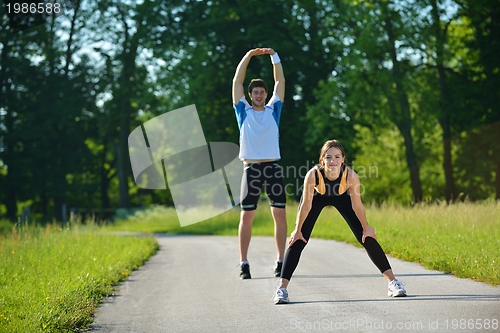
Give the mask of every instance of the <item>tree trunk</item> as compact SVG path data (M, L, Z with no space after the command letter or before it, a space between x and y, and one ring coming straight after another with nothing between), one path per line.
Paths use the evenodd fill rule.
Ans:
M411 125L410 121L406 121L406 122L398 124L397 125L403 135L405 147L405 154L410 173L410 178L413 196L414 203L420 202L423 200L423 196L420 177L419 174L419 167L414 151L413 143L413 139L411 133Z
M457 197L456 190L453 173L453 165L451 151L451 140L450 121L448 116L447 116L440 119L440 123L443 130L443 156L444 158L443 165L445 176L445 197L447 202L450 203L454 201Z
M65 75L68 76L69 72L69 67L71 62L72 52L72 48L73 38L75 30L77 17L79 12L81 1L82 0L76 0L76 2L74 8L74 14L71 21L71 25L70 29L69 38L68 37L66 52Z
M443 166L445 177L445 198L448 203L452 202L457 198L453 173L453 169L451 151L451 137L450 112L452 101L449 95L449 91L446 76L444 65L444 46L446 41L445 34L442 30L440 24L440 19L436 0L431 1L432 8L433 28L436 39L436 59L440 92L440 99L439 103L441 111L441 115L439 118L439 122L442 128L443 150Z
M67 221L63 221L63 218L62 207L66 202L66 200L64 194L61 194L59 193L54 196L54 216L57 221L61 221L63 223Z
M413 202L418 202L422 201L423 197L420 180L419 173L419 166L416 160L414 152L413 143L413 139L411 133L411 122L407 121L402 121L397 119L397 108L390 94L386 93L391 111L393 121L402 135L404 140L405 150L405 155L410 174L410 181L412 189L413 197Z
M129 162L125 159L127 155L123 148L122 140L122 136L123 130L120 130L120 142L116 145L117 163L117 174L119 182L119 207L124 208L129 208L130 206L129 195L128 190L129 192L128 180L126 168L126 163ZM121 122L121 126L123 126L124 122Z
M130 133L130 127L131 117L133 110L131 106L131 102L133 90L131 79L134 75L138 43L138 37L140 24L135 34L131 37L125 11L124 13L119 6L117 8L122 17L122 23L124 24L125 36L123 44L122 63L122 72L120 78L120 90L118 96L114 96L119 100L118 109L120 129L119 132L118 143L116 148L117 158L117 173L119 181L119 206L125 208L130 208L129 187L128 181L131 174L131 166L128 151L128 137Z
M386 4L382 5L385 14L386 31L388 35L389 45L389 52L393 65L392 70L392 74L396 89L396 94L399 107L399 112L397 112L397 108L395 106L392 113L392 120L397 126L404 138L406 158L410 173L410 178L414 202L419 202L423 200L423 196L419 172L419 168L413 146L413 140L411 132L411 119L410 108L407 94L403 84L404 73L401 69L401 65L397 59L394 33L390 14Z
M107 209L111 207L110 202L109 193L108 193L110 181L111 178L109 176L108 171L105 167L106 162L107 148L108 147L107 142L108 139L105 136L103 139L103 150L101 154L100 167L100 190L101 204L103 209Z
M41 182L41 192L40 190L41 205L42 215L45 220L48 218L48 199L47 194L46 183L44 179L42 179Z

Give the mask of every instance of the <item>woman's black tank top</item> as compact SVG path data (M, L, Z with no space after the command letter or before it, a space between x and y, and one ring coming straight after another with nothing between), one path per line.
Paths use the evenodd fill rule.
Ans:
M341 197L345 195L348 195L348 190L341 194L339 194L340 181L341 181L343 174L345 171L345 167L343 167L338 177L334 180L329 180L326 176L323 168L322 167L319 171L323 178L325 185L325 187L326 191L324 195L322 195L315 190L314 196L315 195L316 197L316 195L324 197ZM316 173L316 187L318 184L318 176ZM318 172L318 170L315 171Z

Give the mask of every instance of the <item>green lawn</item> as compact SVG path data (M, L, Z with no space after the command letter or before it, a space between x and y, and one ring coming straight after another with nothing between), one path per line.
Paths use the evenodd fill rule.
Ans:
M387 253L404 260L418 262L429 268L480 281L495 285L500 285L500 204L493 201L482 203L426 204L410 207L396 205L370 206L366 207L368 222L376 228L377 238ZM118 222L108 228L111 230L200 234L237 235L239 216L239 209L234 209L216 217L190 226L180 227L174 208L155 207ZM314 229L312 237L345 241L359 246L347 225L334 208L329 207L323 211ZM268 205L262 202L257 211L253 229L253 235L273 235L273 225ZM294 227L297 208L297 204L289 204L287 210L289 234Z
M135 269L141 266L158 248L156 240L151 237L126 237L101 232L98 228L90 226L81 226L64 230L50 226L45 228L33 227L19 228L12 234L0 238L0 332L10 333L43 332L72 332L89 324L92 320L93 313L101 298L111 292L114 286L124 279Z

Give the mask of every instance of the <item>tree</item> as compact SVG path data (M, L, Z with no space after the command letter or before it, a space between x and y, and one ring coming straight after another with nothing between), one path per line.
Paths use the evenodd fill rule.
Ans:
M500 138L497 129L497 125L500 121L500 112L499 108L500 94L498 87L500 83L500 62L497 55L500 51L499 38L500 34L499 13L498 6L490 1L464 1L460 0L455 2L458 6L457 19L455 24L450 24L448 30L451 36L449 44L458 45L460 50L454 49L455 57L451 60L454 67L448 70L455 89L451 90L455 103L464 112L454 112L455 121L451 123L462 133L456 140L459 145L457 158L463 159L472 157L473 163L461 163L457 168L460 179L459 189L473 199L482 199L488 197L489 193L487 189L492 183L492 188L496 193L496 199L500 198L500 175L498 142Z
M500 119L500 59L497 54L500 54L500 9L497 3L493 1L467 1L457 1L463 11L470 19L475 32L475 40L472 46L479 51L478 63L482 73L483 92L484 110L484 120L486 127L484 134L487 138L487 142L484 147L491 152L493 170L495 170L496 176L495 185L496 195L496 199L500 201L500 149L498 143L500 140L500 134L496 129Z
M414 202L420 202L423 197L422 187L412 131L412 111L410 107L409 97L412 79L412 65L404 51L408 41L412 37L411 23L403 19L401 14L404 10L400 8L396 10L396 4L385 1L371 1L347 5L345 18L341 23L339 38L343 44L344 50L343 55L335 71L335 76L321 93L327 98L331 98L327 91L331 88L338 92L338 96L334 98L335 110L343 119L360 122L371 127L383 125L384 119L389 119L398 129L404 140L405 154L410 176L410 181Z
M445 53L447 34L447 29L449 22L443 28L442 25L441 15L437 0L430 0L432 23L432 29L435 40L435 60L437 69L440 95L439 102L440 112L439 121L442 128L443 150L444 161L443 166L445 177L445 197L447 202L453 202L457 197L453 173L453 167L451 147L451 139L452 135L451 128L451 115L454 108L454 103L449 91L450 90L445 66L445 62L448 58Z
M326 79L336 59L333 47L325 54L324 41L329 37L330 17L336 8L327 2L286 0L269 2L264 6L258 1L226 0L215 2L187 2L180 7L177 13L173 39L178 47L177 63L172 63L162 77L167 90L176 92L176 107L196 103L207 141L225 141L238 142L238 131L231 100L231 82L238 62L249 49L256 47L273 47L279 54L282 61L287 82L283 113L280 122L280 129L282 164L285 170L297 168L305 163L302 158L310 156L306 148L303 135L306 131L305 112L307 104L315 104L317 99L314 91L319 81ZM256 77L261 77L269 83L272 82L272 67L268 58L258 56L250 62L246 77L247 82ZM299 195L295 172L285 173L285 181L294 185L296 197Z

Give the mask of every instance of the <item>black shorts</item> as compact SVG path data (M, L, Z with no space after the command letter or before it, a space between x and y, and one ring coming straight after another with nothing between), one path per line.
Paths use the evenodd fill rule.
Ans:
M263 187L268 197L271 207L285 208L286 200L286 196L283 178L283 173L282 169L277 162L262 162L260 163L252 163L245 165L242 179L241 196L244 198L241 203L241 209L245 211L250 211L255 210ZM246 196L243 195L247 192Z

